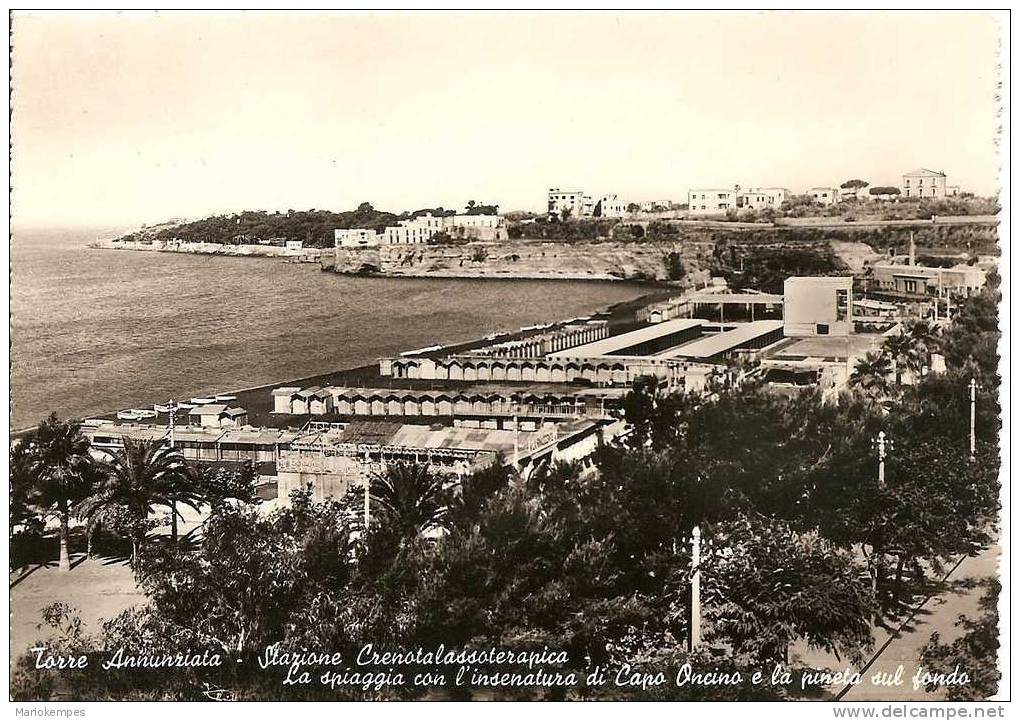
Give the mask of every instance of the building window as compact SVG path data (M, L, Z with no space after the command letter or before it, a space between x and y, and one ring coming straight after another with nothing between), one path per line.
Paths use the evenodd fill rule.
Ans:
M847 320L849 308L849 291L840 289L836 291L836 322L842 322Z
M829 325L820 323L816 325L816 335L829 335Z

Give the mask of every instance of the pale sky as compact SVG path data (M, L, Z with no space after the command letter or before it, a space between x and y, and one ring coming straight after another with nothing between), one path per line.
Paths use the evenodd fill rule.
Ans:
M460 207L468 200L499 203L502 210L542 210L549 187L618 194L624 200L685 199L688 187L786 186L795 192L860 176L875 185L898 185L901 173L921 167L946 171L950 183L979 194L996 193L998 24L989 15L956 13L617 13L495 14L148 13L15 14L13 22L13 222L26 225L131 224L252 209L351 209L363 201L393 212L433 206Z

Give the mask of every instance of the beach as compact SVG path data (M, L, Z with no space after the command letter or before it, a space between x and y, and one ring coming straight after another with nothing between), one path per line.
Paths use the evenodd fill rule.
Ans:
M380 357L419 347L472 341L492 332L587 314L649 293L648 286L616 283L553 281L358 278L320 272L314 265L282 262L278 259L208 256L166 253L116 253L85 247L104 230L15 231L12 242L12 429L30 427L52 411L63 417L83 417L165 401L275 384L373 364Z

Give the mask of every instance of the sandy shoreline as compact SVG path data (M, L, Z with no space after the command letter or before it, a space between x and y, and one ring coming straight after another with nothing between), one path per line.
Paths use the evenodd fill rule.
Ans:
M278 387L291 385L303 387L313 386L369 384L375 387L407 387L416 383L411 379L400 379L399 383L388 377L379 377L377 362L333 370L302 377L280 380L229 390L210 391L201 396L232 395L237 397L231 404L241 406L249 412L249 417L256 420L268 414L272 404L271 390ZM653 290L656 286L645 283L650 291L630 301L625 301L592 311L589 315L605 317L615 324L628 322L634 308L650 303L657 296L668 293L668 289L660 287L659 292ZM483 337L470 340L450 343L436 342L441 348L429 352L444 354L461 352L492 342ZM125 408L107 411L74 419L95 418L116 420L116 414ZM12 430L9 437L14 440L34 430L37 425ZM138 404L138 408L151 408L154 403L164 404L169 399L163 398L146 405ZM187 397L182 395L174 399L178 401L187 401ZM513 331L512 336L521 331ZM251 425L261 425L251 421ZM398 349L393 355L401 353ZM427 384L436 382L422 381Z

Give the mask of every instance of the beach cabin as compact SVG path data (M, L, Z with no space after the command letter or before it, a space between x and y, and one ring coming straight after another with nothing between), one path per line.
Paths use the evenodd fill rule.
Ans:
M223 404L210 404L196 407L189 411L189 424L205 427L234 427L247 424L248 416L246 409L235 407L231 408Z
M291 413L299 415L311 413L311 404L312 400L321 389L318 385L298 391L293 395L291 405Z
M294 386L295 387L281 387L274 389L271 393L273 400L273 413L291 413L293 398L302 388Z
M321 415L334 412L334 400L332 395L326 388L319 388L313 394L309 396L307 403L309 413L315 415Z

